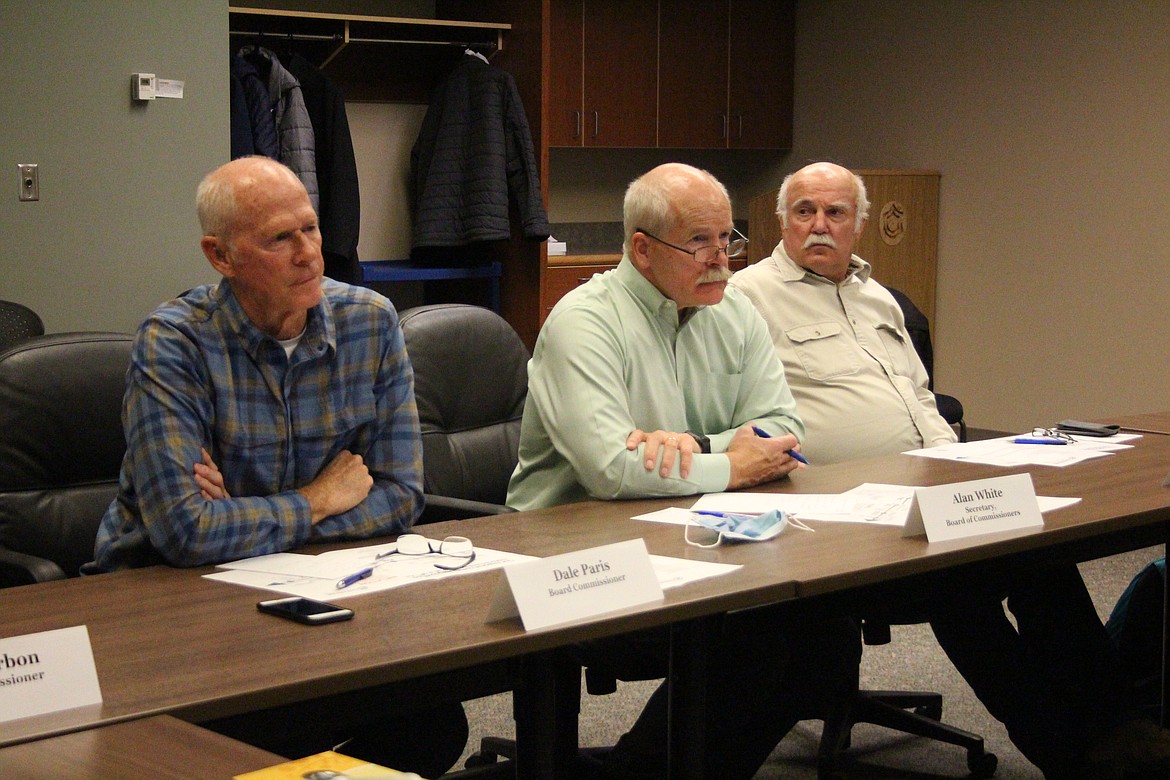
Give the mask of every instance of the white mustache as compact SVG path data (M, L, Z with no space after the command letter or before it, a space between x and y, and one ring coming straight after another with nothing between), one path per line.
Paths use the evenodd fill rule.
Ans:
M802 248L808 248L815 245L824 245L830 248L837 249L836 241L828 234L811 234L804 243Z
M699 279L697 283L702 284L717 282L724 282L730 280L733 274L729 267L720 266L709 268Z

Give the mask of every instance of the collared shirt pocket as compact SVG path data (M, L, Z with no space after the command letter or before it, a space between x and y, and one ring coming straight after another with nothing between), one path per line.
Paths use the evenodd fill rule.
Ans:
M907 356L912 347L908 348L906 340L894 324L880 323L875 327L881 342L896 373L901 376L909 376L911 372L911 366L908 360Z
M854 349L843 335L843 328L838 322L825 321L790 328L785 331L801 364L809 378L816 381L822 381L836 377L854 374L860 370L860 362Z

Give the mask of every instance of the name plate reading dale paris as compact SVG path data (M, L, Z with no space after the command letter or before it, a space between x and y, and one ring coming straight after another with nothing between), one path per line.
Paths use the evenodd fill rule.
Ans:
M505 566L485 623L519 616L526 630L548 627L623 609L662 601L662 591L643 540L636 539L628 541Z
M1043 520L1030 475L1025 473L1003 477L915 489L915 496L902 536L926 534L930 543L1001 531L1043 526Z

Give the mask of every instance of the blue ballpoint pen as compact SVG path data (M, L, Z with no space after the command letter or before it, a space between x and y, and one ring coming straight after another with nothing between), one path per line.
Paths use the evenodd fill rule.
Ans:
M1012 443L1025 444L1058 445L1065 445L1069 443L1063 439L1047 438L1016 437Z
M342 589L348 587L362 580L371 576L373 571L373 567L369 567L343 578L336 583L336 589Z
M799 462L808 465L808 461L800 453L792 449L786 450L786 453ZM762 429L755 425L751 426L753 431L759 438L771 438L771 435Z

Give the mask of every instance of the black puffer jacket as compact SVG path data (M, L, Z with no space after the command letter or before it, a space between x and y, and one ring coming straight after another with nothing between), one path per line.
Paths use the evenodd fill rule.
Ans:
M470 54L463 57L443 83L435 89L411 157L411 194L414 211L412 246L417 247L460 246L475 242L506 239L510 236L509 201L515 204L525 239L540 241L548 238L549 226L542 200L531 134L515 82L509 73Z

